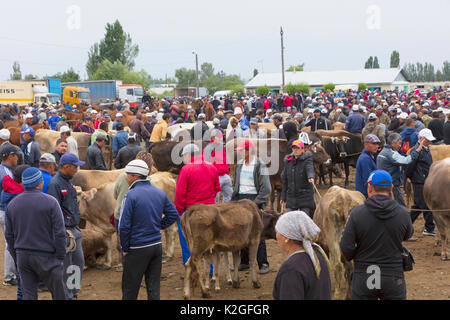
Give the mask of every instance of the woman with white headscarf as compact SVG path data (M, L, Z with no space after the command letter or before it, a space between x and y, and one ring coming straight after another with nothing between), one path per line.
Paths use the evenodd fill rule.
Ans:
M329 262L325 253L320 246L315 243L320 233L320 229L304 211L292 211L282 215L278 220L275 228L278 243L281 249L289 254L286 260L282 265L276 277L273 292L273 296L275 300L331 300L331 284L329 272L330 268Z

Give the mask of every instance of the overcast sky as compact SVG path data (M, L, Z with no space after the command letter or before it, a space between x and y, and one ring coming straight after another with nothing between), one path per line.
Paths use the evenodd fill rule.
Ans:
M450 10L450 0L344 0L340 1L328 0L301 1L297 0L226 0L179 0L141 1L87 0L31 1L2 1L1 8L2 27L0 31L0 80L9 80L14 60L20 61L22 75L31 73L40 76L65 71L72 66L84 79L87 75L85 69L89 47L103 37L106 23L111 23L118 19L140 49L135 69L144 69L153 77L174 76L175 69L182 67L195 69L195 59L191 51L198 51L200 65L204 62L211 62L217 71L222 70L227 73L235 73L248 80L252 76L254 68L268 72L279 72L281 68L280 43L280 25L284 28L285 66L305 62L305 71L348 70L361 69L370 55L378 56L381 68L389 67L390 54L394 49L400 52L401 67L406 62L430 62L440 69L444 60L450 60L450 24L448 17ZM80 11L78 25L76 12L67 10L75 5Z

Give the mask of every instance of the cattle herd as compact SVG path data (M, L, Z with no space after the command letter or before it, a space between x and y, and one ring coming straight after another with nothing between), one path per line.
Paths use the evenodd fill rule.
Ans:
M259 129L264 131L265 138L252 139L257 147L258 157L265 160L270 173L272 193L267 207L262 211L250 200L212 205L196 205L188 209L181 218L182 228L191 252L191 259L186 265L184 283L184 298L191 298L192 277L198 282L203 297L209 297L210 278L205 274L204 261L219 266L219 261L224 260L227 282L235 288L239 287L238 267L240 249L248 246L249 252L252 284L254 288L260 287L255 268L258 244L261 238L275 239L274 227L277 219L284 209L280 204L281 176L285 157L288 153L288 140L279 137L279 128L272 123L259 123ZM315 184L328 184L331 188L317 199L314 221L322 231L318 241L329 257L331 269L332 299L350 299L350 281L354 263L345 260L339 249L340 237L351 210L364 202L365 197L350 185L350 166L354 167L363 149L362 134L346 131L337 123L333 130L311 130L304 128L298 131L308 135L316 175ZM113 249L120 253L120 244L112 242L116 230L110 219L116 205L114 194L115 181L124 170L114 169L112 150L108 145L102 151L108 171L89 170L83 166L73 178L73 184L79 187L78 200L82 221L83 249L87 266L106 270L113 266ZM433 214L438 230L437 240L442 246L441 259L450 261L450 200L446 196L450 190L450 153L447 145L431 146L434 163L424 187L424 197ZM177 177L182 167L181 148L192 141L186 140L186 135L196 123L176 123L168 127L166 139L152 144L148 150L152 155L154 163L150 177L152 184L165 192L170 200L174 202ZM49 124L45 121L33 126L36 132L35 138L41 149L41 154L54 151L55 143L60 137L59 132L50 129ZM225 142L231 179L239 155L234 151L244 137L236 137ZM174 249L177 244L177 224L175 223L165 231L165 256L169 259L174 256ZM214 126L213 121L216 112L209 101L196 100L191 104L194 110L207 113L206 123L211 130ZM72 136L77 140L80 160L85 161L91 134L82 132L73 132ZM11 133L10 142L19 146L20 127L23 121L5 121L4 125ZM80 113L65 112L65 122L73 128L83 119L87 106L79 105ZM136 118L135 112L125 110L121 121L127 130L130 122ZM147 105L147 112L164 108L164 101L154 101ZM345 178L345 188L334 185L333 175ZM220 290L218 266L213 275L216 290ZM210 142L206 139L194 142L202 149ZM117 110L106 110L112 120L116 120ZM187 105L177 104L177 110L188 110ZM230 269L228 259L230 251L234 261ZM105 111L97 106L91 106L100 113ZM284 120L289 117L289 113L280 113ZM115 131L111 130L107 133L113 138ZM229 270L234 269L233 276Z

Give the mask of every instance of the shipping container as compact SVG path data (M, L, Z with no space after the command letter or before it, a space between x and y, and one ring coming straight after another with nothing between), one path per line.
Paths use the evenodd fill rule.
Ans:
M117 98L119 98L119 93L118 86L122 85L122 81L118 80L104 80L100 81L90 81L78 82L62 83L62 91L66 87L70 86L77 87L83 87L89 89L90 93L90 100L91 104L98 104L106 101L106 99L113 101Z

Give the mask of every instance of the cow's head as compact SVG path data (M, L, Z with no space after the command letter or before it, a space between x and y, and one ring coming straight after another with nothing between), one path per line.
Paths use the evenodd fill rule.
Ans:
M319 142L315 142L310 148L311 151L313 156L313 161L316 163L323 164L327 166L332 164L331 158L330 156L322 145L320 141Z
M82 192L77 195L77 200L80 212L80 215L82 219L87 219L88 214L88 210L87 210L89 202L93 200L97 192L97 188L93 188L88 191Z
M346 150L346 144L349 139L348 137L339 137L341 138L337 138L336 141L337 148L339 152L339 156L344 158L347 157L348 154Z
M262 209L260 212L263 223L263 231L262 229L261 239L272 239L276 240L276 236L275 227L277 221L280 215L273 210L266 210L262 211Z

